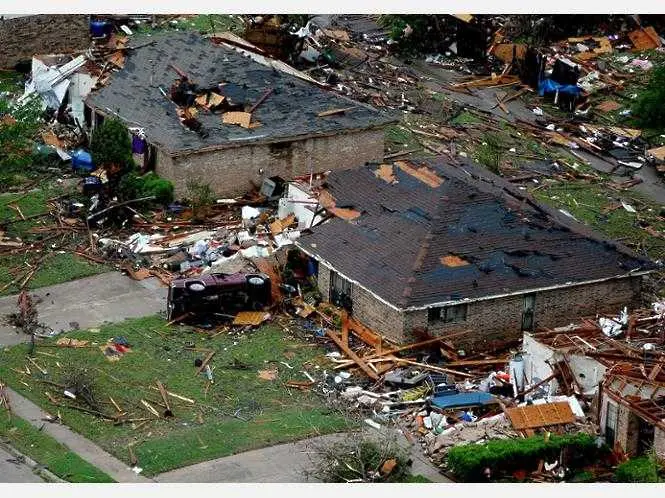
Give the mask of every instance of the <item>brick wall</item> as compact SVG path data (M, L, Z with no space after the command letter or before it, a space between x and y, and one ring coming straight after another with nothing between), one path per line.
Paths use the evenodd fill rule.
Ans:
M365 130L278 144L247 145L240 147L180 156L170 157L163 153L157 154L156 173L173 181L175 185L176 195L182 195L186 190L187 179L197 179L208 182L218 195L228 197L244 194L254 186L260 187L264 178L276 175L288 179L294 176L304 175L310 172L310 156L312 170L315 172L356 167L372 160L380 160L384 153L384 130Z
M388 306L354 284L352 294L354 312L361 321L383 335L399 342L409 342L417 339L411 331L415 329L427 329L431 335L444 335L468 330L472 332L451 340L457 347L470 351L492 350L505 341L522 339L523 296L513 296L492 300L481 301L467 304L467 320L457 323L428 323L427 310L423 310L401 314ZM633 306L639 301L640 277L635 277L595 284L537 293L535 307L535 326L550 328L571 323L578 317L603 311L615 313L624 305ZM329 296L330 277L328 269L320 264L319 277L319 287L325 299ZM589 380L595 384L597 379Z
M427 311L419 311L406 314L405 331L409 340L413 338L408 332L414 328L425 328L435 335L444 335L469 329L475 332L452 340L458 347L473 350L491 350L503 341L520 339L524 296L511 296L494 300L481 301L468 304L466 322L427 324ZM577 317L603 312L617 313L622 306L634 307L639 305L641 278L635 277L600 283L536 293L534 321L536 329L540 327L549 328L565 325L575 321Z
M0 68L12 68L19 62L23 60L30 60L34 54L52 54L65 53L88 48L90 40L89 15L34 15L0 21Z
M360 322L375 330L383 336L396 342L402 342L404 337L403 333L404 329L404 314L380 302L368 292L355 284L352 288L353 316L357 318Z

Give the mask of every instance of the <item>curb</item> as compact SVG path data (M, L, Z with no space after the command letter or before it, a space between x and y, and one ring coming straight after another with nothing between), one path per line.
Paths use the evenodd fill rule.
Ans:
M0 447L15 457L23 460L25 464L31 468L33 472L41 477L46 481L52 483L68 483L68 481L62 479L57 476L29 457L17 450L12 446L0 440Z

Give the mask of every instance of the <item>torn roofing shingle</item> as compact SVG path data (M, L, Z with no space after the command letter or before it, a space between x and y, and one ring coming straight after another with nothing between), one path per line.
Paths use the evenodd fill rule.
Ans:
M626 274L631 270L655 268L653 263L634 254L620 244L606 240L554 210L533 203L506 181L470 163L456 166L445 163L443 159L433 159L392 167L397 183L392 183L379 176L378 164L369 164L359 168L332 172L327 179L327 188L339 206L350 206L362 213L358 219L349 222L334 219L315 228L299 240L298 245L328 262L337 270L399 308L421 307L443 302L484 297L557 285L601 279ZM432 170L444 181L437 187L430 186ZM430 170L421 170L423 180L413 174L423 164ZM468 264L443 264L460 259Z
M152 44L127 52L128 56L124 68L112 76L108 84L90 95L88 103L104 112L113 112L133 126L143 127L150 142L165 148L170 152L191 151L214 146L234 145L253 140L279 140L314 134L324 134L383 125L395 121L395 117L321 89L292 76L265 66L232 50L215 45L193 33L169 33L150 37L135 37L131 45L139 47L153 40ZM261 123L260 127L249 129L222 124L221 115L201 112L196 116L210 135L205 139L182 126L176 114L176 106L160 92L160 87L168 94L178 75L170 66L172 64L184 71L199 87L212 88L223 82L236 85L234 96L243 95L250 107L271 87L275 91L253 114L253 120ZM319 119L316 114L326 110L354 107L353 111Z

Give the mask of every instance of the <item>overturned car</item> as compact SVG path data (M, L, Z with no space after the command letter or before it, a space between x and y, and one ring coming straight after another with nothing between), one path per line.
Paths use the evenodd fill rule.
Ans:
M179 278L172 281L169 288L167 303L167 319L171 321L187 313L198 314L230 314L246 310L260 310L271 304L271 281L267 275L260 273L237 273L231 274L206 275L192 278Z

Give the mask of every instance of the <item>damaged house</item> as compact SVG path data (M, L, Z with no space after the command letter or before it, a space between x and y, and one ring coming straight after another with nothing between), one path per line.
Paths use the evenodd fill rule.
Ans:
M603 239L561 212L541 206L506 181L473 164L452 165L445 157L418 162L398 161L391 164L370 164L350 170L331 172L318 201L337 217L315 227L295 244L319 262L318 284L324 298L345 307L361 322L393 340L403 343L424 330L430 335L466 334L455 336L456 346L472 349L491 349L494 341L519 340L523 332L570 323L571 318L639 302L642 276L654 269L655 264L630 252L625 246Z
M397 120L364 104L352 101L316 86L303 74L283 64L225 43L217 44L192 33L170 33L146 38L134 37L123 69L113 75L107 85L92 93L86 100L91 128L97 125L107 116L117 116L131 128L141 129L153 157L156 173L174 182L177 195L184 194L188 179L208 182L219 196L236 196L261 185L264 179L278 176L286 179L315 172L346 168L350 165L384 157L384 126Z
M530 390L541 389L547 394L577 395L592 401L593 409L588 414L597 424L608 445L630 457L643 455L652 450L661 458L665 458L665 378L663 340L664 323L662 315L633 320L624 338L610 337L598 327L588 321L582 325L572 325L542 332L524 334L523 351L525 381L533 386ZM658 330L655 335L643 327L651 324Z

